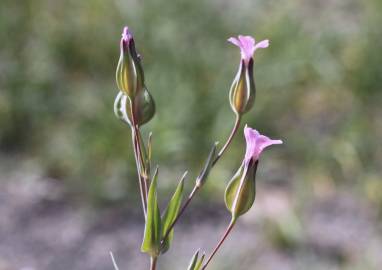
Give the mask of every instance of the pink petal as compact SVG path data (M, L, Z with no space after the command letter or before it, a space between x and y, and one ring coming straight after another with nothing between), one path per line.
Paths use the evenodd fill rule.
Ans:
M269 40L264 40L256 44L254 50L257 50L259 48L267 48L269 45Z
M245 137L247 145L244 161L245 163L249 163L251 159L256 160L254 161L258 160L263 150L271 145L277 144L281 144L284 143L280 140L273 140L266 136L260 134L257 130L250 128L246 126L244 130Z
M257 45L254 38L250 36L246 36L240 35L236 38L237 37L232 37L228 39L229 42L235 45L240 48L242 60L243 59L247 65L252 57L253 59L253 55L256 49L261 48L265 48L269 46L269 40L264 40L260 42Z
M247 64L249 61L253 56L253 54L255 50L255 40L253 37L249 36L245 36L239 35L239 40L241 44L240 49L241 47L241 51L242 57L245 61Z
M229 42L239 47L240 47L240 42L237 38L233 37L232 37L228 39L228 43Z

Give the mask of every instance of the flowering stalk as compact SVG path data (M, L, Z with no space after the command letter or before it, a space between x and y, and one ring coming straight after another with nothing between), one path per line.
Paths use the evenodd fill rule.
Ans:
M114 109L117 116L131 127L134 153L137 169L143 212L146 217L148 183L149 185L149 162L146 162L144 152L146 151L144 143L142 142L139 127L149 121L154 116L155 110L155 104L153 99L148 91L144 81L144 74L140 57L136 51L134 39L132 34L126 26L122 33L122 37L120 43L120 57L117 68L116 75L117 85L120 91L116 98Z
M222 245L232 230L239 216L243 215L245 213L251 208L255 198L256 189L255 188L255 182L256 172L258 167L260 155L266 147L276 144L282 144L282 140L273 140L261 134L257 131L246 126L244 132L247 146L245 156L241 165L238 171L227 186L225 200L228 210L232 213L231 221L222 237L202 268L204 270Z
M253 107L255 95L255 88L253 74L253 55L256 50L260 48L266 48L270 45L268 40L264 40L256 44L255 39L249 36L245 36L239 35L238 38L232 37L228 39L229 42L239 47L241 54L241 59L238 72L232 84L230 92L230 100L231 106L236 116L235 123L230 135L225 143L212 163L212 167L218 162L231 143L240 125L242 115ZM172 228L184 212L187 207L200 187L196 184L171 227Z
M152 119L155 113L155 103L145 84L144 74L140 57L136 50L133 35L126 26L123 30L120 46L121 51L116 74L116 79L119 92L115 100L114 109L116 116L131 128L133 149L137 170L139 187L145 221L144 237L142 242L141 251L150 255L150 270L156 270L158 257L169 249L173 238L174 227L197 193L205 183L211 170L224 154L232 142L240 126L242 116L253 107L255 98L255 86L253 74L253 55L257 48L268 48L268 39L256 44L254 39L249 36L239 36L227 40L240 48L241 56L238 71L233 81L229 95L230 104L236 116L233 128L224 145L217 152L217 143L214 144L202 169L195 181L194 187L182 205L184 182L187 172L181 177L176 189L165 210L161 216L157 195L158 167L152 177L150 173L151 161L151 133L146 147L140 132L140 127ZM205 270L234 227L238 218L250 209L254 201L255 195L255 179L259 157L263 149L273 144L278 144L282 141L272 140L265 136L261 135L255 130L245 127L244 131L247 147L244 159L237 172L228 184L225 194L225 202L228 209L231 213L231 221L220 240L203 265L205 254L199 257L199 250L195 253L187 270ZM116 270L119 269L112 256L113 263Z

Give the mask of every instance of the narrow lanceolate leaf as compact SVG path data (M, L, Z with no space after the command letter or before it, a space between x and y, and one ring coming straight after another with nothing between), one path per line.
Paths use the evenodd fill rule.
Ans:
M171 232L167 234L168 229L169 230L172 224L175 220L178 214L181 204L183 195L184 181L185 178L187 174L187 172L185 172L182 177L170 201L169 202L167 207L163 215L162 220L162 237L163 240L161 253L165 253L169 248L173 237L174 230L172 229L171 228ZM165 234L169 235L164 239L163 238L167 235Z
M147 202L147 212L143 242L141 247L141 251L149 254L153 257L157 257L160 253L161 229L161 221L159 208L157 198L157 184L158 168L157 168L153 177L149 190Z
M211 150L203 168L196 180L196 185L199 187L201 187L206 181L208 177L210 170L215 159L217 155L217 148L218 142L215 142Z
M255 182L255 178L257 163L253 166L251 163L248 167L242 166L234 176L228 184L225 193L225 202L228 209L232 215L232 219L235 220L240 216L246 213L252 206L255 199L256 191Z
M199 253L199 249L193 256L191 260L187 269L188 270L195 270L195 266L197 265Z
M203 254L197 262L193 270L200 270L202 266L205 256L205 254Z
M116 262L112 252L110 250L110 254L114 268L115 270L119 270L118 266Z

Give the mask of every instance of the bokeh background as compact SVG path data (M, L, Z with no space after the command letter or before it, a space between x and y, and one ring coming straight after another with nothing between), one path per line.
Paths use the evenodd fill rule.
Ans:
M161 206L166 203L183 171L189 169L188 192L214 140L225 141L235 120L228 101L229 87L236 72L239 58L238 50L226 42L227 37L239 34L254 35L258 40L269 38L272 46L255 54L255 74L258 92L255 107L243 120L270 137L284 139L284 145L275 147L264 154L258 173L258 194L253 208L241 221L209 269L266 270L312 269L382 270L382 81L382 4L380 0L269 1L187 0L115 0L61 1L39 0L22 1L2 0L0 4L0 270L112 269L108 251L113 250L121 269L148 269L147 256L139 252L143 226L129 131L113 115L113 101L117 93L114 76L119 53L119 41L122 28L126 23L132 30L142 57L148 86L157 103L157 115L143 129L144 137L153 130L155 162L161 166L159 182ZM230 218L223 204L224 187L242 160L244 141L241 131L227 153L214 170L206 186L188 210L176 230L174 248L160 259L159 269L186 269L189 260L197 247L210 252Z

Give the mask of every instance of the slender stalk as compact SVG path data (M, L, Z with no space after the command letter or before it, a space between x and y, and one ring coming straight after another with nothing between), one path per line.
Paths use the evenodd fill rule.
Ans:
M136 163L138 177L140 193L141 197L143 212L145 217L146 217L147 201L147 199L145 195L145 186L143 181L144 181L141 176L141 171L138 157L137 150L137 146L134 134L132 134L133 140L134 151L134 155ZM132 133L135 133L134 132L134 130L132 130Z
M164 241L169 235L171 231L179 219L182 215L185 210L193 198L197 191L200 187L200 186L195 185L193 189L189 195L186 201L183 205L178 214L173 222L169 227L166 232L161 242L162 247L164 243Z
M144 160L143 157L141 142L140 135L140 131L137 125L134 127L135 135L137 143L138 152L141 164L142 164L142 171L146 172L146 165Z
M137 168L139 181L141 200L142 200L142 204L144 215L146 218L147 204L147 182L142 176L142 172L144 169L145 164L144 164L142 156L141 147L139 138L138 133L139 131L136 124L136 119L135 114L133 109L134 105L133 103L130 104L132 123L132 128L131 126L132 132L133 142L135 159Z
M200 188L201 187L196 184L195 185L189 196L177 215L175 219L164 235L164 236L161 243L163 245L164 241L169 235L171 231L188 206L192 200L194 196ZM235 123L230 135L222 148L213 162L212 165L211 170L213 166L214 167L220 158L224 153L228 147L231 143L240 125L241 117L237 114L235 121Z
M140 151L141 161L144 165L144 172L142 178L143 176L145 186L146 194L146 199L148 195L148 188L150 177L150 160L146 165L146 163L149 159L148 160L149 157L146 148L145 144L143 141L142 136L138 125L137 127L137 131L138 137L137 135L138 144ZM142 150L143 147L145 155L143 155ZM141 146L141 142L142 144L142 149ZM147 158L145 161L144 158Z
M232 230L235 224L236 220L232 219L225 232L215 248L214 249L210 256L208 258L206 262L201 269L201 270L205 270L208 265L222 245Z
M214 161L213 160L212 166L214 166L221 157L228 147L232 141L240 125L241 119L240 115L236 115L235 123L230 135L227 140L223 147L221 149Z
M139 128L136 125L135 127L135 138L137 145L137 153L138 153L141 166L141 177L143 184L143 188L145 201L147 201L148 191L148 170L146 166L145 162L143 158L141 142L141 137ZM144 145L143 143L143 147L145 147Z
M150 264L150 270L156 270L157 261L157 257L151 257Z

